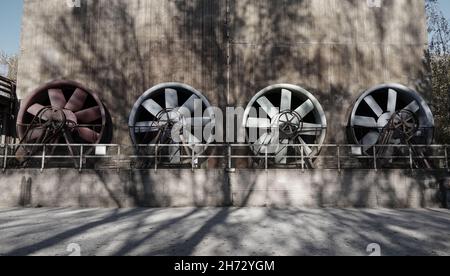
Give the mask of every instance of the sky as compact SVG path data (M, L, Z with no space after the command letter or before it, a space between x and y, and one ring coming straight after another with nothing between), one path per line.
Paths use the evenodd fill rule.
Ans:
M19 49L20 34L20 30L22 10L22 0L0 0L0 49L4 51L9 54L18 53Z
M20 33L20 29L22 10L22 0L0 0L0 49L4 51L9 54L19 53ZM450 0L439 0L442 9L447 18L450 19Z

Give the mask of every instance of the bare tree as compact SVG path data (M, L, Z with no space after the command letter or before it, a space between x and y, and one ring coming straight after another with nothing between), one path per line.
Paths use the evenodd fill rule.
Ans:
M426 0L426 6L428 21L428 30L430 38L430 45L429 49L430 53L430 60L433 77L432 81L433 85L433 101L437 130L436 131L438 142L443 143L450 143L450 69L450 24L440 8L439 4L437 0Z
M18 64L18 56L17 54L11 55L6 54L4 51L0 50L0 65L6 66L7 70L7 72L6 77L11 79L13 80L17 80Z

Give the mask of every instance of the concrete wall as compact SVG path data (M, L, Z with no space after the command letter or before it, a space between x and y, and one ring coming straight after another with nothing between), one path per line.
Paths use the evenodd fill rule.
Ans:
M35 207L134 207L236 206L299 207L371 207L408 208L441 207L443 198L439 193L439 182L447 174L438 172L418 171L413 173L397 170L375 172L366 170L346 170L340 173L336 170L315 170L302 173L296 170L273 170L266 172L262 170L239 170L234 173L226 173L222 170L160 170L156 173L152 171L111 170L107 171L86 171L79 173L72 169L48 169L42 173L38 170L7 170L0 178L0 207L30 206Z
M427 42L424 0L383 0L381 8L370 8L366 1L344 0L135 0L81 0L81 8L70 9L64 0L25 0L18 82L18 94L23 98L34 88L52 79L65 78L76 80L98 91L113 116L115 135L113 143L129 143L127 124L129 112L136 99L148 88L161 82L174 81L186 83L200 90L217 106L245 106L254 94L268 85L282 82L298 84L312 91L323 105L330 123L329 143L345 143L345 128L351 103L366 89L376 84L388 82L398 82L412 87L426 95L428 90L428 70L424 58Z

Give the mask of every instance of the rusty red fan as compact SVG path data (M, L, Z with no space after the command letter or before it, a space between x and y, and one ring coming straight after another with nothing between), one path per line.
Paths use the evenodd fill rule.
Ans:
M76 82L64 80L59 80L46 84L32 92L28 98L22 102L18 116L17 125L18 133L21 143L30 144L97 144L101 143L105 130L107 122L106 112L104 106L96 94L89 89Z

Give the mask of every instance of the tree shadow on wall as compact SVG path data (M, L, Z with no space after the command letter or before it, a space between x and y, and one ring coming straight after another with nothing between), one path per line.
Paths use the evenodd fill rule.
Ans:
M396 80L408 80L420 75L421 65L410 64L417 59L406 57L403 47L391 47L393 28L390 20L410 22L410 16L417 13L416 6L404 4L401 13L392 14L400 8L394 8L394 1L386 1L382 9L364 9L365 2L354 0L338 1L327 7L317 6L320 1L292 0L277 1L273 0L256 1L244 0L148 1L101 0L97 1L82 1L82 6L67 12L46 14L39 17L42 30L48 39L47 44L49 54L40 56L40 73L43 79L67 78L76 80L97 90L112 115L115 132L114 143L129 143L127 122L130 110L137 98L148 88L158 83L170 81L184 82L199 89L217 106L245 105L260 89L275 83L291 83L300 85L311 91L323 105L330 123L328 143L344 143L348 111L360 92L375 84ZM159 193L155 181L161 180L148 171L131 175L129 187L124 188L126 194L134 198L137 205L155 206L171 204L169 199L157 199L152 196ZM403 38L399 42L421 40L421 32L413 23L399 26ZM192 187L200 187L205 184L192 179ZM200 206L205 200L198 197L192 199ZM230 193L228 187L222 187L222 194ZM399 52L406 58L392 58ZM173 173L176 178L182 182L181 174ZM108 186L107 179L101 175L100 179ZM418 86L427 86L419 81Z

